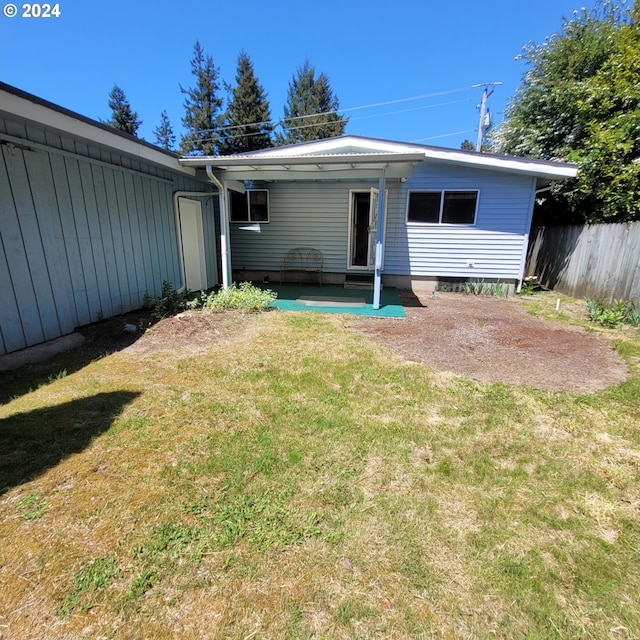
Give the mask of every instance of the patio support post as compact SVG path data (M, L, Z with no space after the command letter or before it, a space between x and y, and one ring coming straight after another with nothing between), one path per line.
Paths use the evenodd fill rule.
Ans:
M375 253L374 288L373 297L373 309L380 309L380 298L382 285L381 280L383 264L383 245L384 231L386 223L385 216L385 190L386 184L385 171L383 168L382 174L379 180L378 191L378 204Z
M222 272L222 285L224 289L228 288L231 282L232 277L231 254L229 244L230 236L229 221L227 211L227 188L214 174L211 165L206 165L206 172L210 180L215 184L218 189L219 197L220 223L220 239Z

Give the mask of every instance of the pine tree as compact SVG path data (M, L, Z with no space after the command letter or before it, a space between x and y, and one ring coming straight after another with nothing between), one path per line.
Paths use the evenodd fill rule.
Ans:
M108 106L112 111L112 119L106 122L113 127L130 135L137 136L137 131L142 122L138 118L138 114L132 110L130 104L121 88L114 84L113 88L109 94Z
M220 110L224 101L216 95L220 88L218 84L219 71L209 54L205 56L202 46L197 40L194 46L194 53L191 63L192 73L196 79L195 87L186 89L180 86L182 93L186 95L184 104L185 108L185 115L182 120L186 132L181 141L180 147L183 154L214 155L219 136L219 128L221 121Z
M173 150L175 145L176 137L174 133L166 110L163 110L160 117L160 125L153 130L157 145L167 150Z
M283 133L276 135L276 145L289 144L339 136L344 133L348 118L338 115L339 100L330 87L330 83L327 75L322 73L316 78L314 69L307 59L289 84L287 103L284 108L284 117L282 123Z
M239 55L235 80L236 84L235 88L227 86L230 97L224 119L224 128L221 133L218 149L219 153L224 155L252 151L270 147L273 128L271 122L270 107L264 90L255 75L253 65L247 54L243 50Z

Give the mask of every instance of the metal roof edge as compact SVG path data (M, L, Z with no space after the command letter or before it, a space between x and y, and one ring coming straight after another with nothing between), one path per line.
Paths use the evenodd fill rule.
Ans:
M257 155L253 156L244 155L230 156L211 156L183 157L178 162L185 166L193 166L200 167L209 165L217 168L244 166L322 165L339 164L366 164L420 162L424 161L424 153L418 152L416 153L377 153L323 154L288 156L261 156Z
M202 166L207 164L221 168L234 166L253 165L257 166L291 164L312 164L315 158L327 164L353 161L362 163L380 161L380 158L395 158L396 162L406 161L409 156L413 162L433 160L463 166L560 179L575 177L579 169L578 165L563 162L477 152L358 136L348 135L227 156L201 156L180 158L180 163L186 166ZM321 153L334 149L351 146L365 146L370 143L371 152L353 153Z

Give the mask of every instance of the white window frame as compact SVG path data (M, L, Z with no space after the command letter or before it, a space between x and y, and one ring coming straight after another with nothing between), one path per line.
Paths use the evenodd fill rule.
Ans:
M270 223L270 210L269 189L256 188L254 189L246 189L245 194L247 205L247 218L242 220L233 217L232 199L231 188L229 191L228 201L229 213L229 219L232 224L245 224L249 223L266 224ZM265 220L256 220L251 218L251 210L250 193L262 192L266 193L267 219Z
M480 189L412 189L407 192L406 218L406 225L429 226L472 227L476 225L480 195ZM445 198L445 193L475 193L476 195L473 223L442 222ZM412 193L440 193L440 205L437 222L423 222L409 219L409 213L411 197Z

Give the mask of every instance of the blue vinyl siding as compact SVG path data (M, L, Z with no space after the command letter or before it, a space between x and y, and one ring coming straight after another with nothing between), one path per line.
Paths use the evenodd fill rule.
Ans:
M396 275L470 277L514 279L519 277L524 245L529 228L533 191L536 179L495 172L425 164L417 166L414 177L399 185L395 184L389 191L388 213L386 235L384 273ZM407 223L407 201L410 190L432 190L430 189L479 190L475 225L447 225ZM474 263L473 267L467 266L470 261Z
M414 176L406 181L388 180L387 222L385 240L384 273L394 275L473 277L515 279L519 277L524 246L529 229L533 192L536 179L486 170L475 170L425 163L416 167ZM260 232L240 229L243 225L231 224L231 248L234 268L252 270L280 270L286 250L298 246L312 246L323 251L325 272L345 272L347 268L349 190L364 190L378 186L377 180L363 181L274 182L269 184L270 223L260 225ZM473 226L455 225L427 225L407 223L407 201L409 190L479 190L476 221ZM466 266L473 260L474 267Z
M281 270L285 253L290 249L301 246L309 246L323 251L324 271L343 273L347 269L349 189L367 189L371 186L377 186L377 182L333 182L280 182L268 184L269 196L269 223L260 224L260 233L240 229L247 224L231 224L231 254L234 268L252 270Z
M47 147L0 144L0 336L0 355L72 332L76 327L104 318L140 308L145 294L159 294L164 280L181 285L178 239L172 196L175 191L213 191L209 183L92 145L8 118L0 118L0 133ZM216 221L217 193L202 199L208 276L212 283L217 272Z

